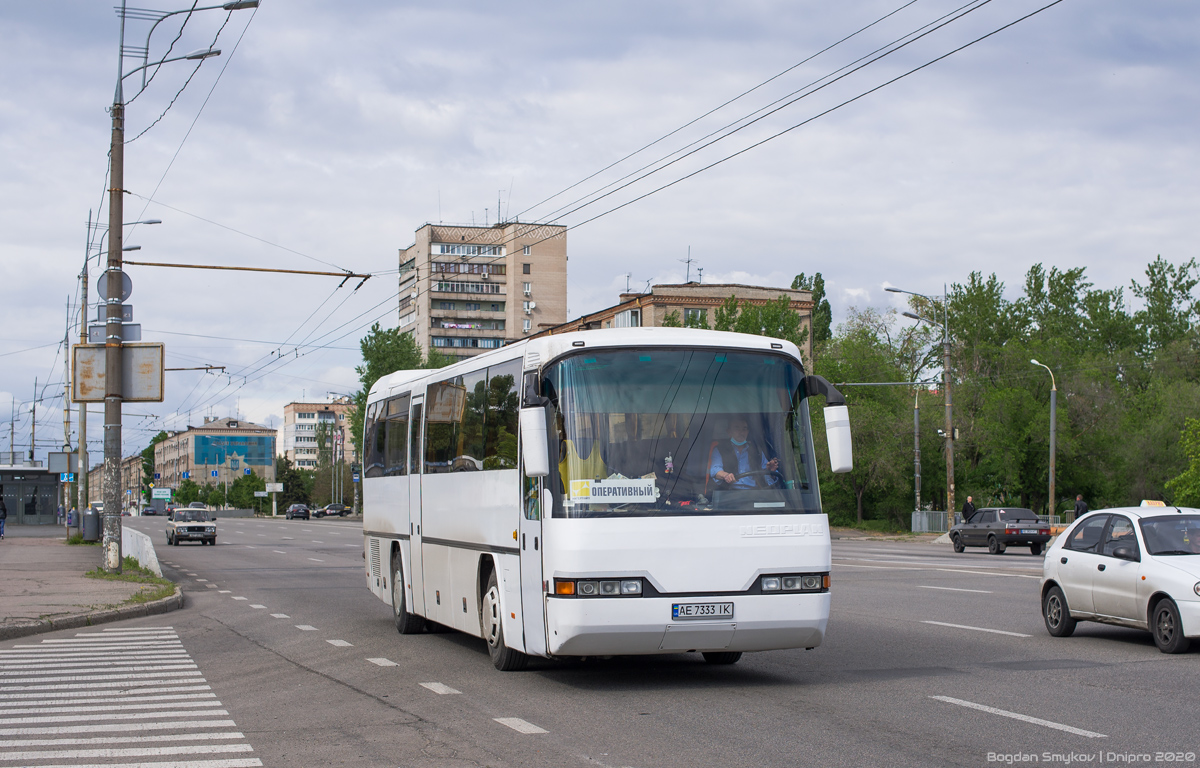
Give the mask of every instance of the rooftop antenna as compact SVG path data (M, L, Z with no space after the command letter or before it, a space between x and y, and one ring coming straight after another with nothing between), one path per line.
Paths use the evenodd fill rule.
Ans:
M703 278L703 269L702 267L698 267L698 281L701 285L702 284Z
M690 244L688 247L688 255L687 259L679 260L681 263L685 263L687 266L687 277L685 282L690 283L690 274L691 264L695 261L691 258L690 251Z
M489 226L488 221L489 223L489 209L485 207L485 227Z
M626 289L625 293L629 293L630 289L630 285L631 273L626 273Z

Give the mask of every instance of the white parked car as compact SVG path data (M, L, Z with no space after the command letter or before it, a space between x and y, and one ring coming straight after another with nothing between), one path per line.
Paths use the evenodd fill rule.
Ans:
M166 532L167 544L177 546L183 541L197 541L207 545L215 545L217 534L215 518L210 516L205 510L190 508L178 508L173 510L167 522Z
M1165 653L1182 653L1188 649L1191 638L1200 638L1200 509L1168 507L1141 507L1097 510L1082 517L1060 535L1047 552L1043 566L1042 611L1048 632L1057 638L1072 635L1078 621L1094 621L1151 631L1158 648Z

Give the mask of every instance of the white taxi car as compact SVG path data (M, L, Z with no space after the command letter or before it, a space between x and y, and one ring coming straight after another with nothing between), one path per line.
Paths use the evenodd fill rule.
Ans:
M1191 638L1200 638L1200 509L1146 506L1093 511L1078 520L1057 538L1045 555L1042 585L1042 612L1048 632L1057 638L1072 635L1078 621L1093 621L1148 630L1163 653L1182 653L1188 649Z

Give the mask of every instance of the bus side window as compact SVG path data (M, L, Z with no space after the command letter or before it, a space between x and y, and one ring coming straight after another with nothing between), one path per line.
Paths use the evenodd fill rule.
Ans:
M422 413L423 405L419 403L412 406L411 417L410 449L409 454L412 458L412 474L421 474L421 455L420 445L423 422Z
M365 466L365 476L369 478L380 477L384 475L384 458L383 443L384 423L379 419L382 403L373 403L368 407L364 432L364 441L367 451Z
M518 393L521 370L521 360L515 360L488 369L487 435L485 451L484 469L511 469L517 467L517 441L520 401Z
M387 404L386 441L384 445L386 476L403 476L408 474L407 453L409 407L410 399L408 394L389 400Z

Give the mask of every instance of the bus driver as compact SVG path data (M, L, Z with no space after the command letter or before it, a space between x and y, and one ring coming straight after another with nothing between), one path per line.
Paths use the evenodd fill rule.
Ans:
M728 428L728 439L716 442L711 452L709 466L709 477L718 482L718 487L729 489L746 489L773 485L778 482L774 474L779 466L778 458L767 459L765 454L754 441L749 440L749 424L743 416L731 417Z

